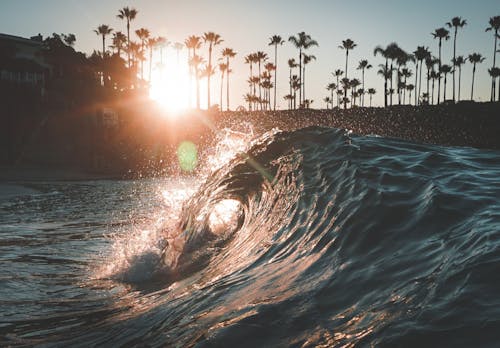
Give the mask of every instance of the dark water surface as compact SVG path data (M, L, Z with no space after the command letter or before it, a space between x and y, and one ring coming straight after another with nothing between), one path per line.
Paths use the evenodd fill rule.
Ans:
M129 181L43 182L25 184L37 193L7 197L0 201L0 346L110 346L195 346L200 347L233 346L419 346L497 346L500 339L500 152L415 144L377 137L347 137L341 130L309 128L297 131L268 134L216 170L209 170L201 176ZM229 157L226 150L219 150L218 158Z

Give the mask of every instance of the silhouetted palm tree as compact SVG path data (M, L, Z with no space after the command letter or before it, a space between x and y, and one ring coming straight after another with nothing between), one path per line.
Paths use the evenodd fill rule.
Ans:
M295 47L299 49L299 84L302 85L302 50L306 50L313 46L318 46L317 41L313 40L310 35L309 35L304 32L300 32L295 36L289 36L289 40ZM302 87L299 90L299 104L302 104Z
M353 49L357 46L351 39L347 39L342 41L342 45L338 46L340 49L344 49L346 52L346 56L345 73L345 77L348 78L348 59L349 51ZM346 103L344 103L344 108L346 108ZM347 94L345 94L344 96L346 99L347 95ZM346 92L347 93L347 89Z
M434 71L434 66L438 63L438 59L431 55L425 58L425 62L427 70L427 75L426 73L427 81L427 85L426 92L429 97L430 94L430 86L429 86L431 79L432 81L431 75L431 71ZM433 104L433 99L432 102Z
M223 63L220 63L219 66L219 70L221 73L220 93L220 111L223 111L223 85L224 75L228 68L227 64Z
M442 66L441 51L442 43L442 39L448 40L449 38L449 31L444 28L437 28L439 29L435 29L435 32L430 34L435 38L439 39L439 57L438 55L439 62L438 71L440 72L442 71L441 66ZM438 97L437 102L439 105L440 101L440 88L441 76L439 73L438 80Z
M415 97L415 105L418 105L419 103L420 98L421 94L421 84L422 70L422 66L423 60L430 56L430 52L427 47L422 46L418 46L416 51L414 51L414 56L416 61L417 67L416 65L415 82L415 90L416 88ZM418 79L418 85L417 82L417 76L419 76ZM418 70L420 67L420 73Z
M372 65L367 62L369 61L365 60L361 60L359 63L357 70L362 70L362 88L364 91L365 87L365 82L364 84L365 78L364 79L365 74L365 69L369 69L372 68ZM363 94L361 101L361 106L364 106L364 96Z
M440 71L440 72L444 74L444 88L443 101L446 101L446 92L447 78L447 74L451 72L452 71L452 67L448 65L445 64L441 66Z
M116 48L116 53L117 53L119 57L121 55L121 51L124 47L125 43L127 43L127 38L122 32L118 31L114 33L113 34L112 42L112 46L115 50Z
M461 66L465 64L465 60L463 56L459 56L452 60L452 62L454 67L455 67L454 72L458 67L459 72L458 83L458 99L456 100L460 101L461 97Z
M203 38L204 42L209 44L208 65L208 70L212 72L212 53L213 47L222 43L223 41L220 35L213 32L205 32L203 36ZM207 77L207 105L209 109L211 105L211 78L210 73Z
M372 99L373 95L377 92L376 91L374 88L369 88L367 92L369 94L370 100L370 107L372 107Z
M96 34L102 36L102 56L104 59L106 50L105 47L105 37L111 33L114 30L107 25L103 24L102 24L95 30L94 31Z
M146 46L149 50L149 67L148 80L151 85L152 73L152 69L153 63L152 65L153 59L153 52L154 48L156 48L158 44L158 38L157 38L152 37L148 38L146 42Z
M302 96L304 99L304 100L306 99L305 92L305 71L306 65L312 61L312 60L316 60L316 57L313 55L306 55L304 52L303 54L303 67L302 78L303 92Z
M474 83L476 68L476 64L478 63L482 63L485 59L481 54L477 53L473 53L468 56L468 58L469 62L473 64L472 76L471 95L471 100L473 100Z
M137 9L127 7L123 7L125 8L120 9L118 14L117 17L121 19L125 19L127 24L127 47L128 63L129 69L131 65L130 48L130 22L135 19L138 13Z
M340 85L340 84L339 80L341 76L342 76L344 72L342 70L338 69L331 74L335 77L336 77L336 84L338 89ZM337 107L339 107L340 101L340 96L337 92Z
M230 68L230 58L231 58L235 57L236 53L233 49L229 48L226 48L222 50L222 58L226 58L227 72L226 87L227 85L227 111L231 110L230 109L229 104L230 106L229 99L229 90L230 92L229 85L229 75L231 71Z
M446 24L450 29L454 27L454 34L453 55L453 60L451 61L455 61L456 57L456 41L458 29L463 27L467 24L465 19L464 21L461 17L453 17L451 21L452 22L447 22ZM453 70L453 101L455 101L455 70Z
M195 72L196 90L196 107L199 111L200 107L200 83L199 83L202 76L200 66L205 62L203 58L200 55L196 54L191 57L190 64Z
M192 58L196 55L196 50L200 48L201 46L201 38L195 35L191 35L185 40L184 44L188 50L188 54L189 78L189 104L191 107L192 103L192 79L193 75L198 77L198 71L195 71L190 63ZM196 83L199 83L198 79L196 79ZM192 49L192 54L191 52Z
M387 87L387 82L388 80L392 80L392 69L388 68L387 60L384 66L384 64L379 64L379 70L376 72L384 78L385 83L384 84L384 106L387 107L387 103L389 92L388 85Z
M292 70L298 66L294 58L292 58L288 60L289 74L289 94L293 96L292 77ZM290 102L291 107L289 108L292 108L292 101L291 99Z
M258 64L258 70L259 76L260 78L262 73L261 70L261 64L268 60L268 55L262 51L259 51L255 53L255 59ZM262 101L262 95L261 84L259 84L259 97ZM261 110L262 108L262 103L261 105Z
M441 74L433 69L432 68L430 75L430 77L432 81L432 88L431 103L434 104L435 86L435 81L439 79Z
M497 39L499 38L500 20L500 16L494 16L489 19L489 27L485 29L487 30L485 31L490 31L490 30L494 32L494 45L493 60L493 64L492 68L496 68L496 53L498 52ZM491 96L490 101L494 101L495 97L495 80L496 79L492 78L492 83Z
M274 77L274 99L273 110L276 110L276 106L277 80L277 51L278 45L282 45L285 42L280 35L273 35L270 39L269 46L273 46L273 44L275 49L274 64L275 68Z
M334 101L333 93L337 88L337 84L333 83L329 83L326 88L326 89L330 91L331 93L330 99L332 104L332 110L333 108L333 99ZM337 105L338 107L338 104Z
M388 102L388 97L390 97L390 103L392 106L392 94L394 93L389 93L389 90L392 89L392 80L393 62L397 57L401 49L399 47L395 42L391 42L384 50L382 47L378 46L374 49L374 55L381 54L385 59L385 68L383 68L383 73L380 75L384 76L385 81L384 82L384 106L387 107L389 103ZM389 78L390 82L390 89L387 82ZM389 66L389 60L391 60L390 67ZM391 74L387 73L391 71Z
M292 75L291 84L293 92L293 108L295 111L296 107L296 99L297 89L298 91L301 87L301 85L299 77L296 75Z
M406 86L406 90L408 90L409 94L408 102L411 106L411 93L414 89L416 87L412 84L410 84Z
M496 79L500 77L500 68L496 67L491 67L493 68L488 69L488 72L494 81L496 81ZM500 91L499 89L499 94L498 99L500 102ZM495 101L495 99L492 100Z
M145 51L145 47L147 44L147 40L149 39L150 35L149 29L141 28L135 31L136 34L139 38L141 42L141 49L144 55ZM141 79L143 79L143 67L144 59L142 59L141 62Z

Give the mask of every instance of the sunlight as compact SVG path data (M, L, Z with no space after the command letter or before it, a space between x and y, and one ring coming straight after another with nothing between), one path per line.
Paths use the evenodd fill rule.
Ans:
M166 110L174 114L189 108L189 75L187 65L184 60L169 59L163 66L159 64L153 68L151 86L149 94L149 97L157 102Z

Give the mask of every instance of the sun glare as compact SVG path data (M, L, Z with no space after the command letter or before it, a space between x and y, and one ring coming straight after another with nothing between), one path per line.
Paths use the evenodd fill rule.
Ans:
M160 64L153 68L151 86L149 94L149 97L157 102L166 110L173 113L177 113L186 109L189 107L189 76L187 64L182 62L171 59L161 66Z

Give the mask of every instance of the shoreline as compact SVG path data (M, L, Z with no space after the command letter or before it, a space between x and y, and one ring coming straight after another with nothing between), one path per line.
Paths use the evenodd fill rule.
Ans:
M340 109L309 109L266 111L203 111L189 110L174 118L151 102L138 102L115 110L117 122L111 126L95 121L97 116L68 114L64 116L48 118L37 132L25 132L24 138L15 138L21 144L16 146L10 160L6 156L0 163L0 183L10 182L110 180L133 179L143 177L166 176L179 172L176 153L178 144L183 141L189 141L195 144L201 152L214 146L220 132L225 128L246 132L250 124L255 137L276 128L289 131L310 126L332 127L351 131L355 135L365 136L374 135L420 143L447 146L470 147L481 149L500 150L500 103L461 102L454 104L428 105L421 106L399 105L384 107Z

